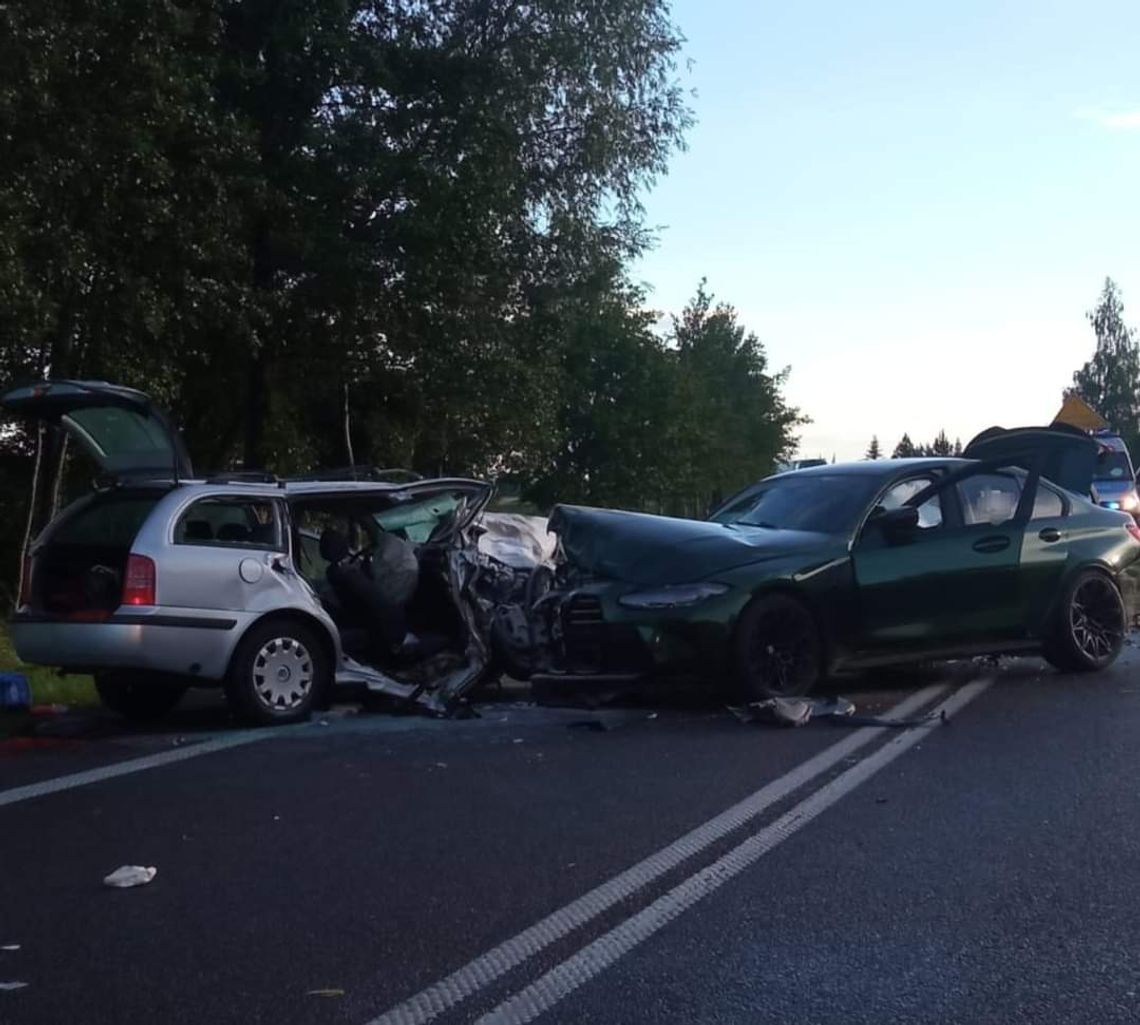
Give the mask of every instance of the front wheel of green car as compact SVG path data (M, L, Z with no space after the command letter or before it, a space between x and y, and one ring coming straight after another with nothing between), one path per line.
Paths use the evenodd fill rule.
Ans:
M823 654L820 633L811 611L801 602L787 595L776 594L757 598L746 607L738 622L735 639L735 663L742 696L751 701L775 697L794 697L807 695L823 676Z
M1104 669L1114 662L1122 649L1127 628L1125 606L1118 587L1108 575L1095 570L1086 570L1077 574L1065 588L1052 628L1052 633L1046 640L1043 650L1045 659L1059 671L1084 672Z
M120 673L100 673L94 677L95 687L103 706L135 722L149 722L160 718L172 711L185 693L186 686L172 685L156 679L148 679L146 674Z
M226 696L232 711L243 724L254 726L283 725L307 720L326 691L331 670L325 652L312 628L290 619L270 619L256 625L243 638L234 655L226 682Z

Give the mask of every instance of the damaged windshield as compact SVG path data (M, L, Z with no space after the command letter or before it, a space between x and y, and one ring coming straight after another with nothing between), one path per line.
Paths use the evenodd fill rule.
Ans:
M764 482L740 496L714 515L711 520L718 523L775 529L834 534L844 534L853 530L868 502L880 485L880 479L874 475L852 474L799 475L791 474Z

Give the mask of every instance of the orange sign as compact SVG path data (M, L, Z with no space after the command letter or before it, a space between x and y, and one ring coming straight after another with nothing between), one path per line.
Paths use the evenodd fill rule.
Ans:
M1081 398L1073 393L1065 397L1061 409L1055 417L1053 423L1063 423L1088 431L1108 428L1107 422Z

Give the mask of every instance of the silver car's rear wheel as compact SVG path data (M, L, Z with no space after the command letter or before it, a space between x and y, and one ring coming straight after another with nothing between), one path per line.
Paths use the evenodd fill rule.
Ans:
M289 712L301 707L312 688L314 677L313 661L310 652L302 643L291 637L283 636L274 638L263 645L254 658L251 668L253 688L257 696L268 709L275 712Z
M246 634L234 655L226 683L227 698L236 716L249 725L272 725L299 722L308 718L314 706L324 695L329 685L332 671L328 654L315 629L301 621L288 618L274 618L257 624Z

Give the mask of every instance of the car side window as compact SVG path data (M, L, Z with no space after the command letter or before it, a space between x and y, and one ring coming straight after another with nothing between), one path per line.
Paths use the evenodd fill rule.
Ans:
M1066 515L1065 503L1060 494L1054 491L1042 483L1038 487L1032 512L1031 519L1036 520L1060 517Z
M927 477L909 478L896 484L883 495L878 504L878 508L884 511L900 508L933 483L933 478ZM923 530L941 527L943 520L940 495L936 494L918 507L919 520L918 527Z
M998 526L1014 519L1021 498L1021 484L1015 476L1003 473L982 473L965 478L956 485L962 508L963 520L966 525L982 525Z
M181 516L175 528L174 543L210 547L258 549L277 551L284 549L280 514L276 503L270 500L220 496L200 499L192 504Z

